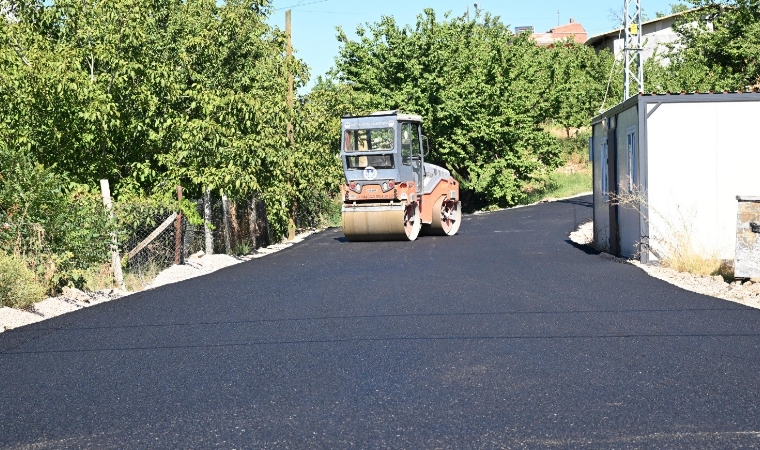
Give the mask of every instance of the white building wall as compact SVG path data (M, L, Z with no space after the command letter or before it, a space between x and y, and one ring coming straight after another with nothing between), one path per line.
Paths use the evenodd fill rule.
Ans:
M675 21L675 17L671 17L660 20L643 24L643 43L642 60L645 61L653 56L655 49L658 54L663 54L666 50L665 45L677 41L679 37L677 33L671 28ZM622 60L623 56L624 40L624 33L620 29L613 37L596 46L597 50L606 48L613 52L617 59Z
M654 251L649 260L657 260L657 252L666 252L675 246L681 247L690 243L695 250L707 255L714 254L723 259L734 259L735 225L737 208L736 195L760 195L760 135L757 131L757 119L760 115L760 102L729 102L691 103L663 103L647 121L648 148L646 166L650 245Z
M721 237L722 259L734 259L735 255L737 212L738 208L737 195L750 196L760 196L760 119L760 101L756 102L728 103L717 103L717 131L716 162L718 177L716 192L718 211L717 225L722 232Z

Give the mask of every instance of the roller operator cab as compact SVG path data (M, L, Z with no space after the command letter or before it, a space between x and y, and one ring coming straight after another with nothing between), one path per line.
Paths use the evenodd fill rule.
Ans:
M421 134L421 116L393 111L380 111L367 116L351 116L342 118L341 156L346 182L342 187L342 223L345 236L349 241L394 240L415 240L420 233L436 235L453 235L457 233L461 220L461 203L459 199L459 184L445 168L423 162L427 153L427 138Z

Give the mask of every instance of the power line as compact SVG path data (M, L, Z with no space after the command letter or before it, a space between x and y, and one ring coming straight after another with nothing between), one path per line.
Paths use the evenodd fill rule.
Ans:
M303 0L302 0L297 4L293 5L284 7L276 8L273 10L280 10L298 7L300 6L304 6L321 3L327 2L329 0L321 0L313 1L309 3L303 3Z
M333 14L354 15L366 15L366 13L362 12L358 12L336 11L331 11L309 10L298 10L299 13L312 13Z

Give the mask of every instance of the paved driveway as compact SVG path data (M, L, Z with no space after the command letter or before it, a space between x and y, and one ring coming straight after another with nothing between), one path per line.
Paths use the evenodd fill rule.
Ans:
M724 448L760 446L760 311L681 290L648 276L633 266L608 261L569 243L567 234L592 215L588 197L468 217L456 237L421 237L417 242L346 243L339 230L328 230L291 249L178 284L162 287L0 335L0 447L17 448L426 448Z

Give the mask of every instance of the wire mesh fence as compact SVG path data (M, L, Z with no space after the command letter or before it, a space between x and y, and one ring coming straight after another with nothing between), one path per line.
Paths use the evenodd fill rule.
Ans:
M159 208L151 211L145 211L143 215L132 223L126 237L121 240L121 253L125 256L123 264L125 263L127 272L138 278L145 284L158 272L174 264L176 247L176 230L172 217L175 213L167 208Z
M141 280L150 278L160 271L177 263L183 263L186 258L198 252L243 255L270 244L269 228L265 203L253 195L249 200L236 202L230 201L220 195L211 194L206 200L200 199L194 201L198 213L205 221L201 224L190 223L186 216L182 216L179 230L181 239L177 240L176 214L167 207L143 211L139 219L134 221L126 235L121 240L121 253L126 256L126 271Z

